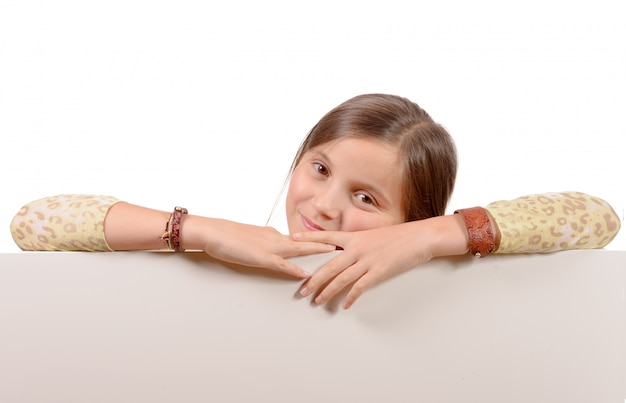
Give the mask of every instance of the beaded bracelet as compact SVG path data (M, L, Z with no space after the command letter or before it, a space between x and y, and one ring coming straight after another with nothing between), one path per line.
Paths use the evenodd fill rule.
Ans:
M487 256L496 250L496 240L492 229L492 225L485 209L481 207L474 207L454 211L462 216L468 229L469 239L469 249L471 254L478 258Z
M162 240L166 242L170 250L179 251L184 251L180 246L180 237L181 219L183 214L188 214L187 209L182 207L176 206L173 212L171 213L167 222L165 231L160 238Z

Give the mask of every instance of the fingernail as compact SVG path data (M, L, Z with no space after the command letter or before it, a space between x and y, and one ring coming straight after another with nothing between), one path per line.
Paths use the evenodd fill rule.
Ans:
M300 294L304 297L308 296L310 292L310 289L309 291L308 287L305 286L300 289Z
M319 296L315 299L315 303L320 304L322 304L324 301L322 297L323 296Z
M292 236L294 240L301 240L302 238L302 234L300 233L294 233Z

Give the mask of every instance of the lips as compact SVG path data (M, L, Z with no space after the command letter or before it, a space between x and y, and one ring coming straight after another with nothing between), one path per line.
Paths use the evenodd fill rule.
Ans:
M302 217L302 223L305 229L307 229L309 231L323 231L325 230L321 227L317 225L304 216L300 216Z

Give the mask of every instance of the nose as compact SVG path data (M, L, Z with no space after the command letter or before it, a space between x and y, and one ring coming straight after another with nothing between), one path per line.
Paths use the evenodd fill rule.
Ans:
M316 190L313 201L313 205L319 215L323 218L329 220L333 220L338 218L341 212L341 205L342 201L338 190L332 184L326 183L325 186L321 186Z

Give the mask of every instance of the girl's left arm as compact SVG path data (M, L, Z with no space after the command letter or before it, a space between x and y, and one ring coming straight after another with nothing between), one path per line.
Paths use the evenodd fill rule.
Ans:
M472 214L455 214L352 233L323 231L293 234L295 240L331 243L345 250L321 267L299 290L303 296L314 295L317 303L322 304L352 284L342 307L348 309L366 289L386 279L424 263L435 257L461 255L470 252L484 258L491 253L539 253L573 249L602 248L614 239L621 226L619 218L607 202L599 198L578 192L562 192L525 196L514 200L493 202L485 208L472 208L480 212L476 223ZM488 222L482 221L480 217L487 217ZM492 247L483 248L491 242Z

